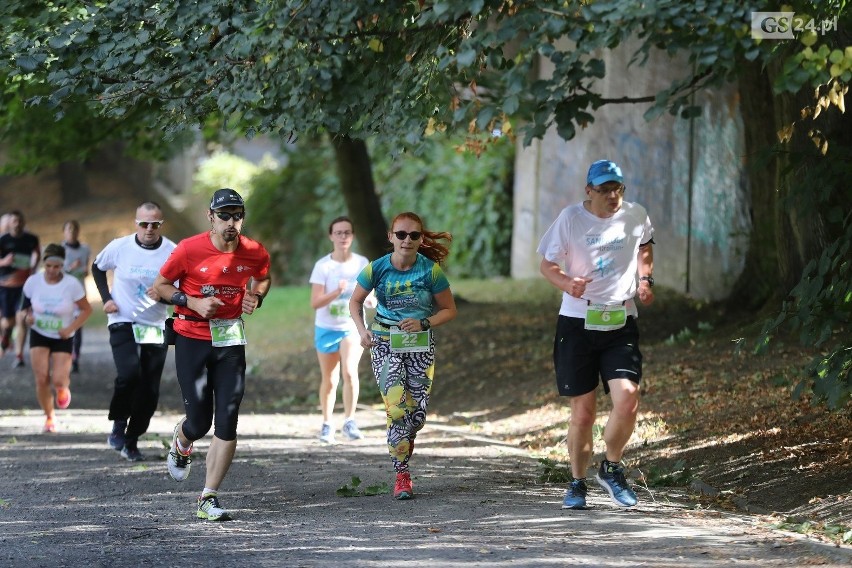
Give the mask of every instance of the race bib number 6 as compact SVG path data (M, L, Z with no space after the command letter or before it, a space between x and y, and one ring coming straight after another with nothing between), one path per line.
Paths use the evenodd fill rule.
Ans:
M430 342L430 330L415 332L408 332L396 329L390 329L390 343L391 351L400 353L411 352L425 352L429 350Z
M585 321L585 329L589 330L608 331L612 331L624 327L626 320L626 309L624 305L589 304L586 314Z

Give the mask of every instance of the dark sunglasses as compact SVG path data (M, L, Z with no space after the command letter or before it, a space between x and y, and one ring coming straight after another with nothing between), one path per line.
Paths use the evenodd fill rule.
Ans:
M228 221L233 218L235 221L239 221L245 218L245 212L227 213L229 212L215 212L215 215L220 219L224 221Z
M136 224L140 227L144 229L148 229L150 225L150 227L156 230L160 228L164 221L151 222L136 220Z
M423 234L419 231L414 231L410 232L402 231L393 232L397 239L403 240L407 237L410 237L412 241L416 241L420 239Z

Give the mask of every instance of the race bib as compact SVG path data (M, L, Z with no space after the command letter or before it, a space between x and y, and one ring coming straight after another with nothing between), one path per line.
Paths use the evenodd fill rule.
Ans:
M60 317L43 314L35 317L35 327L42 330L57 332L63 327L61 318Z
M390 329L390 343L391 351L399 353L424 352L429 351L430 341L430 330L415 332L408 332L394 328Z
M244 345L247 343L244 329L244 324L242 319L213 319L209 320L212 344L215 347L223 347L237 345Z
M348 300L335 300L329 305L329 309L331 316L338 318L350 318L349 305Z
M136 344L164 344L164 331L160 327L133 323L132 326Z
M31 254L14 253L13 258L12 267L16 269L29 269L31 266Z
M585 320L585 329L589 330L608 331L612 331L624 327L627 315L625 306L621 304L617 305L595 304L588 304Z

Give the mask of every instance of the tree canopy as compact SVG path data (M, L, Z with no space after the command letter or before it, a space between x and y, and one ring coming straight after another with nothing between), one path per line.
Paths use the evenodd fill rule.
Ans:
M290 140L306 133L331 133L343 148L351 141L375 135L408 147L434 130L463 126L471 132L471 146L480 150L492 131L516 132L528 142L554 127L565 140L594 120L596 111L606 104L649 102L648 119L666 111L686 118L696 113L689 100L694 91L737 80L745 110L746 136L752 157L767 151L766 171L751 174L755 220L761 234L775 234L774 242L753 238L750 259L778 258L770 273L765 263L743 274L777 275L777 296L784 297L802 280L785 312L805 306L820 319L794 321L836 329L848 326L852 310L852 292L841 275L849 273L843 211L848 204L852 129L844 109L852 68L851 21L844 0L794 0L783 6L765 0L744 7L725 0L413 0L395 3L384 0L201 0L195 1L94 0L39 4L26 0L4 0L1 9L0 69L6 100L19 94L31 104L51 108L59 120L81 105L105 119L129 122L129 132L160 131L168 137L213 121L251 136L262 131ZM608 72L601 54L631 38L639 38L633 61L639 66L655 49L683 59L683 76L656 92L608 98L601 94L599 82ZM798 29L786 39L756 39L752 27L753 12L780 10L799 17ZM849 399L852 358L848 349L830 352L831 371L813 369L833 385L825 397L837 404ZM542 77L537 70L543 59L549 62L553 73Z
M676 1L599 0L594 2L474 0L387 2L383 0L325 1L168 0L152 4L143 0L77 1L40 5L24 0L7 0L3 6L3 63L7 86L42 81L50 89L29 99L53 107L60 118L73 103L94 102L102 115L113 118L144 110L146 123L167 133L202 123L212 114L247 132L278 132L288 137L319 130L360 138L378 134L414 141L432 125L473 124L483 132L504 120L516 120L528 139L541 136L553 124L563 138L570 139L578 127L594 121L594 110L607 103L637 101L656 102L650 116L664 109L688 115L690 92L736 77L743 61L777 62L785 69L774 85L777 91L797 92L801 87L828 83L832 78L848 83L852 69L852 51L828 45L824 36L808 31L792 51L788 42L757 41L750 36L750 10L770 9L770 2L759 2L747 9L722 0ZM631 36L642 39L635 58L639 64L654 48L685 56L690 64L683 77L660 92L609 100L595 90L595 82L607 73L600 50L617 46ZM798 2L788 8L820 22L840 16L846 1ZM552 77L530 80L541 56L554 65Z

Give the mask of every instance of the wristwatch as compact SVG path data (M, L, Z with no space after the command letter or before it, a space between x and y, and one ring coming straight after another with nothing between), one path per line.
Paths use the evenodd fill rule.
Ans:
M641 281L647 281L650 287L654 287L654 280L653 276L647 275L649 276L642 276L638 279Z
M423 331L428 330L431 328L431 324L428 318L424 318L420 320L420 324Z

